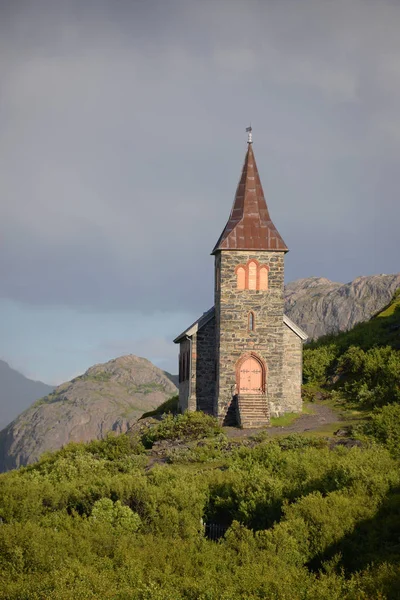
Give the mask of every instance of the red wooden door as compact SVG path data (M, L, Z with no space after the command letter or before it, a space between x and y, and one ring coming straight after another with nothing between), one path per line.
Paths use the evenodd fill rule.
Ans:
M261 364L255 357L249 357L241 364L239 375L239 393L244 394L261 394L263 390L263 377Z

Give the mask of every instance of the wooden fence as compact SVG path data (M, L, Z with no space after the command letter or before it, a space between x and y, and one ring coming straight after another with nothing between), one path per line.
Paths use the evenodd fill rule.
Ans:
M221 525L214 523L203 523L205 537L213 541L217 541L224 536L228 528L229 527Z

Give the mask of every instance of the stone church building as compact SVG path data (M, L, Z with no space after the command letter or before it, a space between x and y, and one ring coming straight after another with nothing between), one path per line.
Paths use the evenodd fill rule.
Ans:
M271 416L278 416L288 412L300 412L302 408L301 390L302 376L302 345L308 336L284 314L284 258L288 249L270 218L254 155L251 132L242 172L229 219L212 252L215 258L215 305L173 341L180 344L179 367L179 404L181 411L203 411L218 417L221 423L246 427L260 427L268 424Z

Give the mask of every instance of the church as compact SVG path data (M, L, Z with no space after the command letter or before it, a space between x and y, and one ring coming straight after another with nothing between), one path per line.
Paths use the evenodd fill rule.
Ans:
M254 156L251 128L248 128L248 145L243 167L229 219L212 252L215 258L214 305L173 341L180 345L179 362L179 407L181 411L202 411L217 417L221 424L250 428L267 426L271 417L302 410L301 386L302 380L302 351L307 335L284 314L284 261L288 248L271 220Z

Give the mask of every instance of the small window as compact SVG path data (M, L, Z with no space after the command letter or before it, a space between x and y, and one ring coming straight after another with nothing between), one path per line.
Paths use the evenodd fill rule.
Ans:
M253 312L250 312L248 316L248 330L250 331L254 331L255 329L255 317Z
M219 264L216 268L215 275L215 286L217 293L220 289L220 269Z

